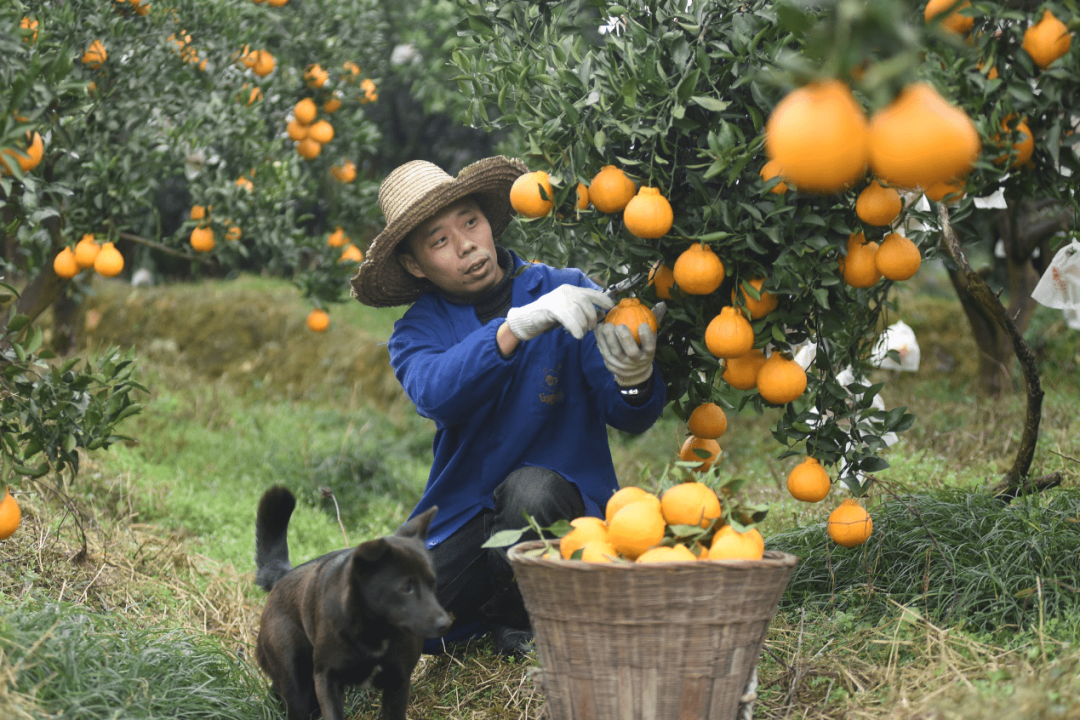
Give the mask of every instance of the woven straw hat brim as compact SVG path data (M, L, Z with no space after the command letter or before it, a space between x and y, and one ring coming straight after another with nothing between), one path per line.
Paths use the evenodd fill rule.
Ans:
M389 307L412 303L422 294L435 288L428 280L414 277L405 270L395 256L395 249L410 231L448 205L469 195L474 197L487 218L496 242L514 217L508 194L514 181L528 170L523 160L494 155L466 166L456 177L451 177L429 163L411 163L398 169L384 180L380 193L380 202L387 217L387 226L370 244L366 257L351 280L352 296L363 304L375 307ZM407 173L410 164L419 170L415 181L429 187L410 185L410 189L417 196L402 209L395 206L402 193L389 187L393 175L404 168ZM393 178L395 188L412 181L406 176Z

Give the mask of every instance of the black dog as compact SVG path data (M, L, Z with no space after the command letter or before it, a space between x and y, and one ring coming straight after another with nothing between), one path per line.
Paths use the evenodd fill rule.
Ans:
M287 538L287 526L296 502L290 490L278 486L266 491L258 506L256 529L257 585L270 592L262 617L257 642L257 658L286 709L289 720L308 720L321 712L326 720L344 720L344 686L369 682L382 691L382 719L405 720L412 673L421 653L423 638L441 636L449 630L452 620L435 598L436 578L425 542L434 507L406 523L391 535L327 554L294 568L290 565Z

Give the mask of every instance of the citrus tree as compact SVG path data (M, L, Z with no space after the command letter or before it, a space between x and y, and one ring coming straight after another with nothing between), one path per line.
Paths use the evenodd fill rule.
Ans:
M0 232L3 236L2 271L7 284L3 424L7 468L36 474L75 467L76 449L108 446L114 426L138 407L131 398L130 357L107 353L98 361L83 364L53 360L42 354L41 313L57 300L78 299L98 275L127 277L138 268L184 275L247 269L291 278L319 310L346 297L347 280L362 257L362 242L377 213L374 159L380 135L367 113L378 100L378 83L387 54L377 3L291 2L284 0L227 3L72 0L16 0L0 6ZM315 330L327 327L324 315L308 323Z
M903 408L884 409L877 396L881 386L865 380L883 319L894 308L889 289L916 271L922 258L938 255L944 221L963 242L984 241L973 200L1003 187L1012 204L1036 199L1075 209L1076 196L1065 176L1080 170L1074 150L1077 107L1076 49L1041 66L1023 47L1025 30L1041 18L1043 6L982 3L959 12L973 23L961 32L944 26L954 8L947 2L940 16L902 2L740 3L642 1L613 4L583 0L545 3L508 2L495 9L462 3L460 32L473 42L456 50L453 59L475 123L514 133L513 150L549 178L554 211L514 240L531 256L584 266L604 283L628 279L633 292L649 301L668 300L658 356L675 410L682 417L708 401L735 408L783 408L773 433L788 455L806 454L830 468L855 496L866 492L868 475L888 466L877 453L915 418ZM1076 26L1075 2L1044 6ZM932 211L916 213L913 206L925 193ZM799 351L806 379L787 360ZM767 354L775 370L757 370Z

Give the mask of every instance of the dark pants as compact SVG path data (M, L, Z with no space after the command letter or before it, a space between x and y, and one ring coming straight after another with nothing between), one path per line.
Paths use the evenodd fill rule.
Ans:
M455 617L451 632L480 621L488 626L499 625L523 629L530 628L528 617L507 556L507 548L481 548L482 544L494 533L528 526L523 513L531 515L540 527L546 527L561 519L572 520L586 512L578 489L555 471L528 465L511 473L494 491L494 509L483 511L432 550L438 584L437 595L440 604ZM521 541L537 539L536 533L529 531Z

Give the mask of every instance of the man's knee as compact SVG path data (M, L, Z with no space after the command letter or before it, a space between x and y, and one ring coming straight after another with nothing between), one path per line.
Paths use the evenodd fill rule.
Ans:
M533 466L526 466L511 472L495 491L496 513L510 520L524 520L521 513L527 513L532 516L542 525L549 524L559 519L571 519L584 514L585 508L579 491L575 486L559 474L549 469Z

